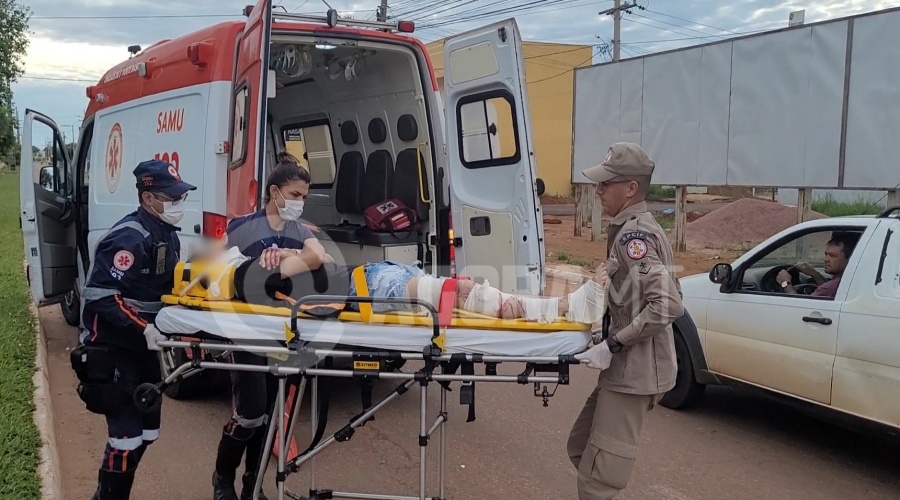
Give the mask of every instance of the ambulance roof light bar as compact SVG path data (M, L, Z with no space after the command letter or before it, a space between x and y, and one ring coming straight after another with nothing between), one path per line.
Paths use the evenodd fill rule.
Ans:
M288 21L318 23L323 23L333 28L339 25L350 27L371 28L393 32L412 33L415 29L415 24L411 21L388 22L347 19L340 18L336 9L330 9L325 17L311 15L300 13L272 12L273 21ZM249 11L245 8L245 15L249 15Z

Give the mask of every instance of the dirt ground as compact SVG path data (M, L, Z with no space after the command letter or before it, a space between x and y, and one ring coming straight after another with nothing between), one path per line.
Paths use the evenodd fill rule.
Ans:
M547 254L547 263L551 265L573 265L583 268L584 272L592 272L606 257L605 220L603 236L599 242L591 242L591 227L583 227L581 236L574 236L574 216L554 216L545 218L544 230L545 236L545 250ZM702 251L679 252L675 254L676 268L679 278L694 274L707 273L717 263L723 261L729 262L738 256L738 252L704 250Z

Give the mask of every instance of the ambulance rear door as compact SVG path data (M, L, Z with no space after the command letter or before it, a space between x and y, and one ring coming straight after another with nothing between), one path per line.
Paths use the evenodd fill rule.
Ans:
M486 279L503 291L531 294L541 294L544 284L544 244L539 202L536 192L534 153L519 30L515 21L510 19L448 38L444 46L444 80L447 157L457 273L477 280Z
M52 119L33 110L26 110L22 129L20 163L20 221L22 227L29 285L35 304L42 305L58 302L70 290L77 279L76 254L76 220L77 212L74 197L74 174L71 160L58 127Z
M274 81L269 81L270 46L272 22L272 0L260 0L247 14L247 21L238 43L233 95L228 190L228 218L245 214L247 209L259 209L261 177L264 168L266 155L266 112L268 98L274 96Z

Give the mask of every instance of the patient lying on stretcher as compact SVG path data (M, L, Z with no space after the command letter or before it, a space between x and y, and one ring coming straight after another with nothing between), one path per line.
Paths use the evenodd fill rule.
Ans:
M441 301L452 300L454 308L503 319L520 319L542 323L551 323L563 317L568 321L591 324L602 320L607 278L605 267L601 266L595 276L573 292L561 297L538 297L505 293L486 282L480 283L467 279L452 280L428 275L418 267L392 261L382 261L362 266L367 296L385 298L412 298L427 302L437 309L441 309ZM309 270L302 259L293 252L274 249L254 259L242 255L233 247L227 251L205 256L232 265L234 294L237 299L256 304L276 305L287 298L298 299L305 296L317 294L347 296L359 296L356 281L347 267L338 265L329 257L321 268ZM410 311L414 308L424 313L424 308L403 304L389 304L377 303L372 306L373 311L379 313L401 310ZM347 307L358 311L357 303L349 303Z

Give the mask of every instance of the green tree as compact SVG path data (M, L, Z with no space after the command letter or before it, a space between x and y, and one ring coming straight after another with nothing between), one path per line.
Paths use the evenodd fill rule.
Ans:
M32 12L27 6L21 5L15 0L0 0L0 157L18 158L20 148L17 136L18 122L12 106L13 99L12 86L24 72L24 60L29 42L28 37L28 23Z

